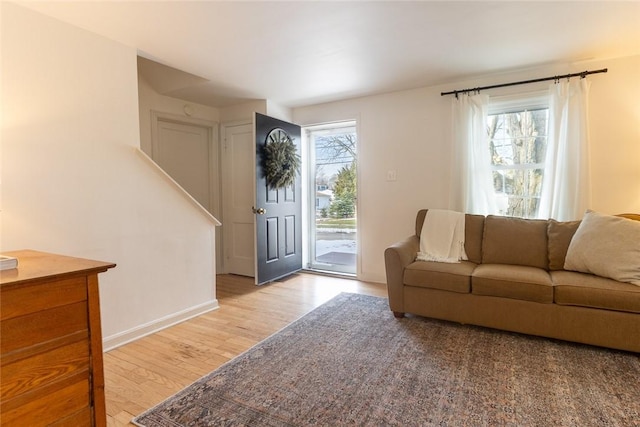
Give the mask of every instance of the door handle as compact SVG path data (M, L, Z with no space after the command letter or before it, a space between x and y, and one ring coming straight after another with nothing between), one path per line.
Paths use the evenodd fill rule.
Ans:
M253 207L252 206L252 211L254 214L263 215L266 213L266 209L262 208L255 209L257 208Z

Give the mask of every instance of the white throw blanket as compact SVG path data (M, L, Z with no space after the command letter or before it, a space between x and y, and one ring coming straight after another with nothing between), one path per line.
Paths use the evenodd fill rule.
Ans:
M420 238L420 251L417 255L416 260L456 263L468 259L464 248L465 238L465 217L464 213L456 212L447 210L429 209L425 217Z

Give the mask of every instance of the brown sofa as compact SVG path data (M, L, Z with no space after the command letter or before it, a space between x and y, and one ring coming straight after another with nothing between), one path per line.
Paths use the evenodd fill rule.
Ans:
M495 216L465 215L465 249L469 260L458 263L444 263L416 260L422 226L427 210L420 210L416 216L416 234L385 249L385 261L390 308L397 317L403 317L405 313L535 335L636 352L640 352L640 286L593 275L563 270L567 250L580 222L559 222L552 220L532 220Z

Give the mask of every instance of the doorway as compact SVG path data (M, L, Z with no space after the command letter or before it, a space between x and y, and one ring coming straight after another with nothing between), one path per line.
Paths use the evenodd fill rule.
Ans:
M219 271L227 273L253 277L255 273L254 234L254 215L251 211L251 207L254 203L255 165L253 160L255 151L254 142L254 127L252 121L223 124L222 129L223 152L222 157L222 165L223 223L221 228L223 239L224 269Z
M252 122L223 123L222 129L223 152L222 156L223 194L223 220L222 231L224 243L224 272L254 277L256 285L267 283L302 269L302 223L301 219L302 201L302 186L299 171L294 172L293 180L281 181L268 181L266 170L268 153L277 153L276 160L269 163L279 165L275 175L281 178L280 172L290 164L280 158L283 151L292 149L299 160L301 133L300 126L255 112Z
M309 200L307 212L309 212L309 247L308 268L312 270L351 275L355 275L357 271L357 140L356 123L351 121L304 128L308 146Z

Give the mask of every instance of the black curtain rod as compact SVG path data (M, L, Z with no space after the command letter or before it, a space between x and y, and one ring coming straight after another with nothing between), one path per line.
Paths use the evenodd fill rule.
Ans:
M566 78L579 77L583 78L591 74L601 73L605 73L608 71L605 67L604 69L595 70L556 76L535 79L515 82L494 85L481 87L458 90L451 91L447 92L441 92L441 96L449 95L454 94L457 96L458 94L472 92L478 92L482 90L527 84L539 82L555 80L557 81Z

